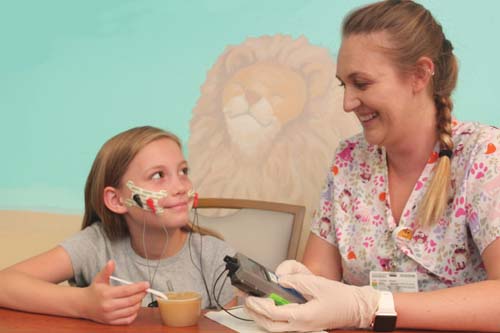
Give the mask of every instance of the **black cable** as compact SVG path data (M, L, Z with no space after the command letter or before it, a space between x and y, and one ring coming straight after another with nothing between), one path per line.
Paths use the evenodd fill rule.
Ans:
M213 291L214 299L218 307L224 311L231 316L235 318L240 320L245 321L253 322L253 320L239 317L239 316L232 314L229 310L225 308L220 304L219 299L221 292L228 277L227 273L224 280L221 287L219 290L218 297L215 297L216 293L216 286L220 279L226 271L228 273L228 269L224 269L219 275L215 281L213 287Z
M221 270L222 268L226 266L226 265L227 264L223 263L220 265L214 270L212 278L213 281L216 281L216 278L220 275L217 275L217 272ZM223 286L219 289L219 293L217 295L217 299L220 300L220 296L222 292L224 284L225 284L226 278L223 283ZM215 294L213 294L215 300Z
M227 274L226 277L223 281L216 298L215 297L215 294L214 296L215 300L216 299L219 300L225 284L227 280L227 276L228 278ZM215 293L215 288L214 291Z

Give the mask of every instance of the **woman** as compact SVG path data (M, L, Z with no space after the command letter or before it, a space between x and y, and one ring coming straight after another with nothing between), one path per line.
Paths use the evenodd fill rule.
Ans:
M248 298L246 304L248 311L260 325L272 331L304 331L331 328L353 327L366 328L373 324L376 330L393 330L397 328L496 331L500 329L500 202L500 155L497 149L500 144L500 130L475 123L462 123L452 118L451 94L456 84L458 69L451 42L446 39L440 26L426 9L412 1L383 1L358 9L347 16L343 23L342 42L338 57L337 76L344 88L344 108L346 112L354 112L363 126L363 134L346 140L339 147L332 165L303 258L304 266L296 262L285 262L277 269L282 286L298 289L309 301L305 304L276 307L269 299Z

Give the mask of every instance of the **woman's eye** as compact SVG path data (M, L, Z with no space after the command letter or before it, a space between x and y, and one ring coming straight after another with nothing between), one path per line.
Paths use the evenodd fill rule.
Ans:
M367 88L369 84L365 82L354 82L354 84L358 89L363 90Z
M152 179L160 179L164 177L164 173L161 171L157 171L159 172L155 172L152 176Z
M187 176L189 173L189 168L187 167L185 167L181 169L180 173L183 175Z

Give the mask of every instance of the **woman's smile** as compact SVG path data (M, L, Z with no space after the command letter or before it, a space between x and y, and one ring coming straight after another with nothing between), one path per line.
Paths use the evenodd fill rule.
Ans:
M358 118L363 125L364 125L374 119L378 117L379 116L378 112L372 112L374 113L362 114L357 114Z

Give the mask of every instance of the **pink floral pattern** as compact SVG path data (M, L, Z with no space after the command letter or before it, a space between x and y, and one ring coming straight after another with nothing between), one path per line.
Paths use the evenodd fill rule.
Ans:
M490 243L500 237L500 149L500 129L479 124L454 121L453 126L454 155L452 159L452 195L445 213L438 223L427 229L420 228L417 218L418 206L427 190L438 155L438 144L430 155L428 162L415 185L398 224L394 220L391 211L385 149L369 145L360 134L340 143L338 150L329 174L312 225L313 232L338 248L342 258L343 278L346 283L366 286L369 282L369 271L376 270L417 271L420 290L430 290L458 285L486 279L486 273L480 255Z

